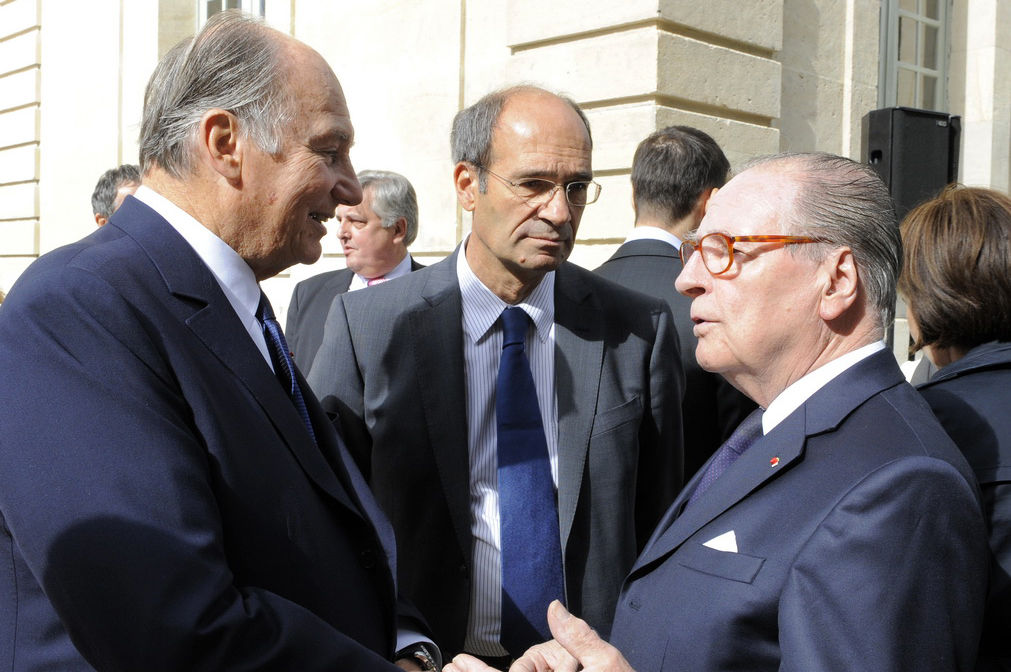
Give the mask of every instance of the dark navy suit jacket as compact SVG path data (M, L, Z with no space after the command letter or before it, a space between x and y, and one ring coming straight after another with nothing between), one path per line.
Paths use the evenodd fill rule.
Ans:
M678 250L666 242L655 240L633 240L625 243L601 266L594 271L599 275L630 288L665 300L671 308L681 345L680 352L686 379L685 395L682 401L682 413L684 420L684 471L686 478L690 478L726 440L745 417L756 408L756 404L719 375L704 370L698 365L695 354L698 340L694 333L690 312L692 300L676 291L675 281L682 268Z
M177 232L142 202L129 197L106 226L79 242L42 256L23 274L0 309L0 552L0 670L391 670L397 626L423 627L399 618L393 534L328 419L299 374L318 444L314 443L290 401L206 266Z
M917 388L927 401L945 429L966 457L979 482L990 527L990 544L992 555L990 583L984 627L977 670L1011 670L1011 343L993 343L977 346L960 359L942 368L926 383Z
M971 669L979 642L989 559L984 520L972 471L918 394L904 379L891 353L883 350L854 365L824 386L739 458L695 503L681 511L702 474L686 485L630 573L619 599L611 639L637 670L748 671L938 671ZM731 534L736 537L737 553L712 547Z

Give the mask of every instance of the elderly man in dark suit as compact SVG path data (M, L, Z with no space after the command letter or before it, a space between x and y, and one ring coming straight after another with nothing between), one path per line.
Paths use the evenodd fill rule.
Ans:
M352 452L393 523L401 548L411 548L412 562L401 564L401 586L430 622L441 646L507 662L547 632L545 610L552 599L561 598L606 634L621 581L681 483L681 399L683 384L675 329L666 303L624 288L566 262L584 209L597 198L599 187L592 181L590 132L586 118L573 102L532 86L494 92L458 114L453 126L454 178L459 204L473 215L472 232L449 259L368 291L343 295L335 301L309 380L327 409L339 416Z
M985 523L973 472L918 394L906 381L882 339L894 316L895 286L903 251L887 188L869 167L839 157L801 154L763 158L731 180L713 199L697 234L687 239L678 289L692 298L700 365L725 376L763 408L749 417L674 502L624 583L609 645L555 603L548 618L556 641L535 648L513 670L575 669L576 660L588 671L873 670L970 671L979 647L989 557ZM478 661L462 659L449 672L483 670Z
M359 203L362 194L349 159L353 130L339 82L323 58L307 46L242 14L216 14L197 35L172 48L153 73L145 98L140 154L145 184L100 229L80 242L44 255L25 272L0 310L0 507L0 670L373 670L422 669L436 653L423 647L422 622L398 603L393 532L328 419L293 363L259 282L296 263L312 263L320 256L324 224L338 205Z
M641 142L634 155L631 176L636 227L611 258L595 271L600 275L628 287L665 300L670 305L681 343L681 356L686 378L686 390L682 404L683 417L691 419L684 425L685 477L693 475L720 446L756 405L721 376L707 371L698 365L695 354L697 342L690 313L691 299L675 290L675 281L682 268L679 252L682 239L699 226L710 198L727 181L730 165L719 145L705 132L686 126L671 126L655 132Z
M413 259L408 250L418 234L418 208L415 190L407 178L391 171L366 170L357 173L363 192L362 202L356 205L342 205L337 207L338 235L347 263L347 268L322 273L299 283L294 288L287 312L285 332L296 363L301 370L308 371L322 340L325 320L334 299L339 294L360 289L401 277L424 266Z

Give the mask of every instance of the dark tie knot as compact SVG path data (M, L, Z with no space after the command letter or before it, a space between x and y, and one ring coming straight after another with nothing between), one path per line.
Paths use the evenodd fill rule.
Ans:
M262 324L268 320L276 320L270 303L265 294L261 290L260 299L256 313L256 317Z
M522 308L516 307L508 307L502 312L501 317L503 328L503 348L512 345L518 344L523 345L526 337L527 328L530 322L530 318Z

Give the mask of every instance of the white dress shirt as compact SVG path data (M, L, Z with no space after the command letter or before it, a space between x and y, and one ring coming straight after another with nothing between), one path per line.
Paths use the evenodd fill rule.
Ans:
M411 272L412 260L410 253L407 253L403 259L389 272L383 276L388 280L392 280L406 275ZM349 292L354 291L368 287L368 283L369 279L363 277L355 273L350 283L348 290Z
M242 324L273 371L273 367L261 325L255 315L260 299L260 289L252 269L232 248L198 221L173 203L148 187L140 186L134 195L164 218L188 243L212 273Z
M495 392L503 339L499 316L508 305L479 281L465 259L466 241L457 258L457 275L462 296L466 405L470 467L471 527L474 540L470 616L465 643L465 650L488 656L502 656L508 654L499 642L501 614L501 558L499 504L497 470L497 431L495 405ZM537 394L547 444L553 482L557 489L558 471L557 405L554 381L554 272L548 272L526 300L518 305L530 316L534 328L528 332L525 344Z
M864 359L885 348L885 342L879 341L861 347L829 362L800 378L778 395L769 405L762 418L764 436L768 433L819 390L845 371Z

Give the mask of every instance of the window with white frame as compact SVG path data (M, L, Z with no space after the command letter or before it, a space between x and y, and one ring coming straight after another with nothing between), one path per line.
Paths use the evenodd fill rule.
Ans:
M900 106L939 111L947 110L948 13L950 0L884 0L882 7L882 35L881 84L879 99L881 107Z
M197 15L200 26L215 14L225 10L238 9L256 16L264 17L265 5L266 0L197 0L198 8Z

